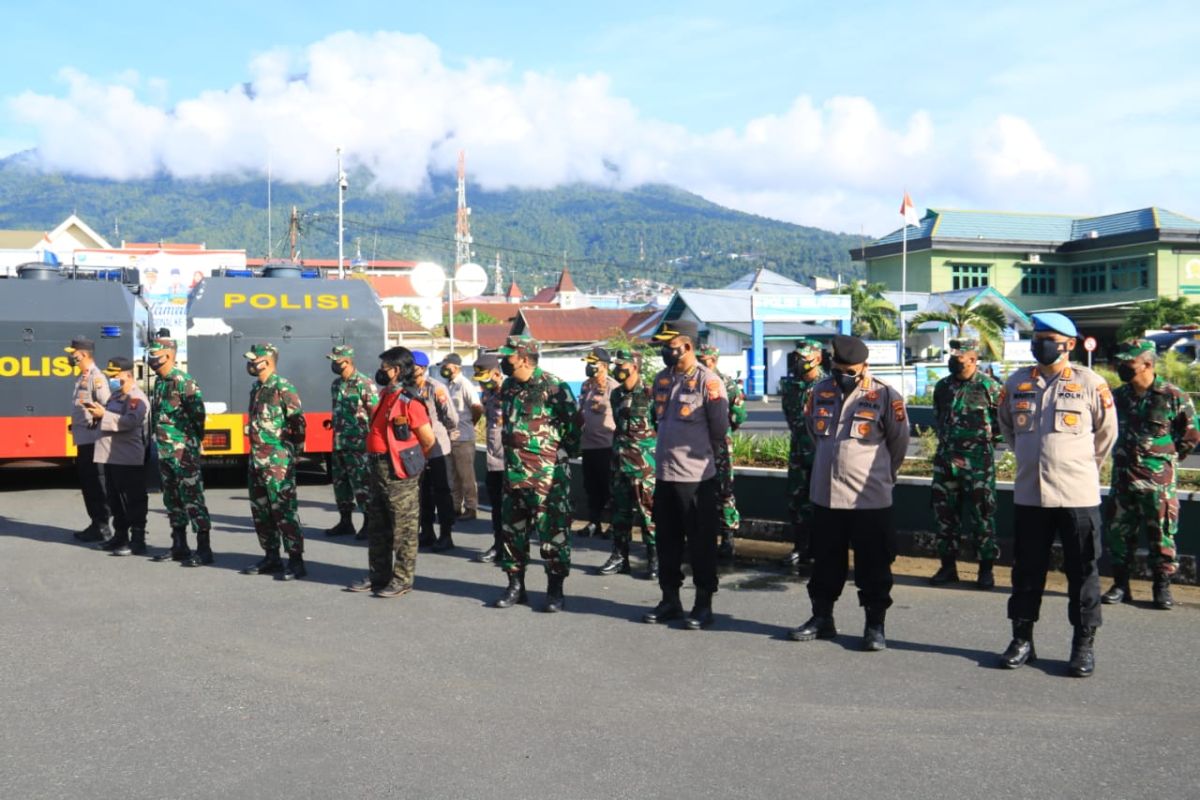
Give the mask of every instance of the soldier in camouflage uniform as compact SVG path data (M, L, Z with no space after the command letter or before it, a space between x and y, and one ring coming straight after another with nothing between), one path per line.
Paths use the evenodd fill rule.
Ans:
M826 376L822 368L822 345L813 339L799 339L795 345L795 349L789 358L789 375L780 380L783 412L791 433L790 440L787 485L789 514L794 544L793 550L785 560L785 566L795 567L812 561L812 532L810 528L813 516L813 507L809 494L810 475L815 451L815 446L805 423L804 409L813 387Z
M1142 338L1122 343L1116 355L1118 373L1124 384L1112 392L1120 430L1113 452L1112 488L1105 511L1108 545L1113 564L1114 584L1100 599L1105 604L1132 602L1129 583L1139 532L1145 528L1149 555L1148 563L1153 575L1153 603L1156 608L1167 610L1173 605L1169 583L1177 568L1175 541L1179 510L1176 492L1176 461L1190 455L1200 442L1193 405L1185 393L1155 374L1155 344Z
M747 418L744 393L735 378L723 375L717 368L719 349L712 345L703 345L698 352L698 360L722 380L727 392L729 408L729 429L725 437L725 445L715 454L719 497L722 512L720 542L717 553L719 558L728 559L733 558L733 539L740 530L740 517L734 494L734 475L731 455L732 447L732 435Z
M353 534L352 512L355 508L363 514L363 523L355 538L365 539L367 531L367 505L371 476L366 451L366 439L372 413L380 397L374 381L355 369L354 349L347 345L337 345L326 357L331 360L332 371L338 376L331 384L332 406L331 419L324 424L333 431L331 459L333 488L340 519L336 525L326 530L328 536Z
M610 397L615 425L612 452L611 482L613 551L608 560L599 570L600 574L630 573L629 548L633 525L641 526L647 551L649 579L658 579L658 565L653 517L653 499L655 484L657 434L652 421L653 392L642 380L642 355L628 350L619 350L614 353L616 386Z
M988 590L994 586L993 564L999 553L995 530L996 501L994 447L1001 438L998 415L1002 385L978 368L978 342L972 339L957 339L950 342L949 375L937 382L934 392L934 424L938 442L933 462L932 497L941 567L930 579L932 585L950 584L959 581L956 565L960 534L967 532L975 543L979 565L977 587Z
M569 385L538 367L540 347L535 339L512 336L498 352L506 379L501 388L503 419L502 438L506 466L503 493L501 566L509 576L508 588L495 605L502 608L527 601L524 580L530 531L537 533L548 576L546 612L559 612L564 606L563 583L570 570L570 530L571 524L569 458L579 454L582 433L577 423L577 406Z
M298 454L303 450L306 427L299 396L293 385L275 372L278 350L270 343L259 343L244 354L247 361L247 371L258 378L251 389L248 416L249 459L248 480L252 517L258 538L265 555L259 562L242 570L243 574L277 574L285 581L307 576L303 558L303 536L298 514L295 468ZM281 541L289 556L286 569L281 561L280 548Z
M211 522L205 499L201 465L201 451L206 415L202 393L195 380L176 366L177 343L171 338L157 338L148 346L148 364L157 375L151 399L152 428L157 448L163 503L170 521L172 542L169 552L155 556L154 561L180 561L184 566L195 567L213 562L210 538ZM196 551L192 553L187 542L189 521L196 535Z

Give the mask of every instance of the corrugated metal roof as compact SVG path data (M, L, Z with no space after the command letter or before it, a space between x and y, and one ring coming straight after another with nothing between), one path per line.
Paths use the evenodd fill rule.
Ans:
M724 287L725 290L746 290L759 292L778 293L813 294L814 290L767 268L759 268L753 272L747 273Z
M1154 211L1151 207L1112 214L1077 219L1072 226L1071 240L1083 239L1122 234L1153 229L1157 227Z
M543 343L589 342L601 341L624 331L624 327L635 315L639 317L645 312L628 310L587 308L579 309L534 309L524 308L519 312L524 322L523 331L520 319L513 324L514 333L524 332Z
M679 290L677 296L697 318L706 322L749 322L751 318L751 292L744 290Z
M428 333L428 330L416 322L396 312L396 311L388 307L388 332L413 333Z
M1158 227L1162 229L1181 230L1191 231L1200 233L1200 220L1162 208L1156 208L1158 223Z
M30 230L0 230L0 248L7 249L30 249L44 240L45 232Z

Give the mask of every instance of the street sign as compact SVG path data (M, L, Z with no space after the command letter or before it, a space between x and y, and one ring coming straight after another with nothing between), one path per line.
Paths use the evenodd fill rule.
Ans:
M778 294L768 295L753 293L751 297L752 311L752 319L767 322L823 321L828 320L851 320L851 299L849 295Z
M1089 336L1083 341L1083 346L1086 351L1090 353L1096 350L1097 346L1097 342L1095 338Z
M918 304L914 303L909 303L905 304L901 304L899 307L899 312L915 312L918 308Z

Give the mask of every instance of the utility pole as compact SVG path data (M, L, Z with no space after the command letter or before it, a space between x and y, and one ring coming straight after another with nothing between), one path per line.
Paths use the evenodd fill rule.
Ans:
M499 296L503 296L502 279L501 254L498 250L495 257L494 276L494 295Z
M297 241L299 230L299 219L297 206L293 206L291 210L291 214L289 222L290 254L290 258L291 262L296 263L298 254L297 249Z
M341 157L342 149L339 145L336 149L337 159L338 185L338 273L339 279L344 279L345 275L344 268L344 219L343 214L344 194L348 186L345 173L342 168L342 161Z
M448 324L449 348L453 353L454 343L454 306L455 278L460 267L471 260L471 249L472 239L469 228L470 209L466 204L465 169L465 150L460 150L458 157L457 182L457 203L455 237L455 261L453 270L447 281L449 293L449 319Z

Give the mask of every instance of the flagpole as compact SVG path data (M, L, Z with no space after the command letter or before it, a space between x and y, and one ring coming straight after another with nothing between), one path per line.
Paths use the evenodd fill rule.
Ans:
M901 392L907 394L904 383L906 368L905 358L906 342L906 330L904 316L904 308L907 303L907 231L908 223L906 215L903 222L902 243L902 296L899 317L901 331L901 349L900 358ZM914 380L914 393L916 392L915 379Z

